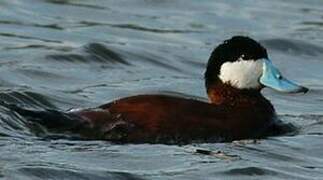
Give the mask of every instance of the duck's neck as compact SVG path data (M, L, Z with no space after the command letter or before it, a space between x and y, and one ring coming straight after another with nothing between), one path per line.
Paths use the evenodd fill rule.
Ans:
M274 109L271 103L261 94L260 90L243 90L235 88L229 85L220 82L207 86L207 92L209 99L212 104L229 106L230 107L240 107L248 105L249 107L258 106L262 106L271 110L274 111Z

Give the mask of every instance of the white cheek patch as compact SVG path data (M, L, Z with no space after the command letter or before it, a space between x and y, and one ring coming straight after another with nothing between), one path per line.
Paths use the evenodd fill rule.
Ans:
M232 62L227 62L223 64L222 64L219 77L222 81L224 83L228 83L233 86L240 89L252 89L259 88L260 86L259 79L261 76L263 72L263 60L243 60L241 57L238 61Z

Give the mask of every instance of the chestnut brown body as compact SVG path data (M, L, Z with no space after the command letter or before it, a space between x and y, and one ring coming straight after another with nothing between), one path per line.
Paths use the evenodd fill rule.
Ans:
M274 110L270 102L263 97L259 91L246 91L238 90L224 84L221 84L208 92L212 103L195 100L165 95L139 95L121 99L101 106L95 109L91 109L73 112L74 114L79 116L89 123L91 127L99 127L95 130L100 134L100 138L112 141L139 143L143 142L154 143L186 143L194 141L210 142L229 141L239 139L263 136L268 128L273 124L274 115Z

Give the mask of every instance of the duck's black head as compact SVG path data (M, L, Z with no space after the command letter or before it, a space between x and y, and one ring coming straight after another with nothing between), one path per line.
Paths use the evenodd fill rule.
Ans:
M296 84L284 78L278 70L278 69L274 67L269 58L266 49L258 42L248 37L242 36L235 36L230 39L226 40L214 49L209 59L205 75L206 86L208 90L215 84L222 83L231 86L236 89L251 90L260 90L264 87L270 87L279 91L288 92L306 92L308 89L304 87L296 85Z

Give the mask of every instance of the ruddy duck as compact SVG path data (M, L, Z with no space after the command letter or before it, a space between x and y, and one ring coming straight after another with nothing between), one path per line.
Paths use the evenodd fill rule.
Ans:
M281 74L268 57L266 49L256 41L248 37L236 36L224 41L214 49L208 61L205 76L206 89L209 99L209 103L187 98L183 98L167 95L140 95L122 98L95 108L62 112L51 110L39 112L15 108L17 112L31 120L39 123L52 130L77 134L84 138L106 140L119 143L188 143L196 141L201 142L219 142L236 140L248 138L260 138L272 133L277 127L278 122L273 105L260 92L265 86L280 91L289 93L308 92L307 88L298 85L288 80Z

